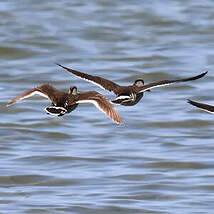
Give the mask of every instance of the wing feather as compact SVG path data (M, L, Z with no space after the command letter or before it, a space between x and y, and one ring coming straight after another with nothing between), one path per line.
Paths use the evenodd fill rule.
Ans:
M59 98L55 95L59 94L64 93L59 91L53 87L47 84L40 86L31 89L16 97L6 105L8 106L12 105L19 101L30 97L35 95L39 95L46 98L51 100L54 104L57 104L57 99Z
M199 79L200 78L201 78L207 74L207 72L205 72L199 75L188 78L173 80L165 80L161 81L148 84L141 87L140 86L137 93L139 93L149 90L147 89L151 89L153 88L165 86L173 84L173 83L182 82L190 81Z
M96 85L105 90L111 91L115 92L115 91L118 87L119 85L111 81L104 78L98 77L100 76L95 76L91 75L81 72L74 70L70 68L68 68L57 63L55 63L59 66L71 73L82 79L92 83Z
M122 123L122 119L119 114L118 112L110 102L103 96L97 92L93 91L89 92L82 93L78 95L78 101L77 99L76 103L91 103L95 105L99 110L103 112L114 121L118 124L120 124Z
M188 103L201 109L202 110L203 110L212 114L214 114L214 106L206 104L193 101L189 99L188 98Z

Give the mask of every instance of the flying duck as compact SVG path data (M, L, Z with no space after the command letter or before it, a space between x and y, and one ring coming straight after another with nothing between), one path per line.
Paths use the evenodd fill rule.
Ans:
M116 96L115 100L111 101L112 103L127 106L132 106L136 104L140 101L143 96L144 91L150 91L150 89L158 87L165 86L178 82L183 82L195 80L201 78L208 73L206 72L205 72L199 75L188 78L173 80L165 80L151 83L144 85L144 81L143 79L139 79L135 80L134 84L129 86L121 86L107 79L102 78L102 77L90 75L82 72L77 71L61 65L61 64L56 63L56 64L64 69L80 78L90 82L96 85L105 90L112 91L114 92Z
M122 120L119 114L112 104L102 95L99 93L95 91L91 91L80 93L78 93L77 88L76 86L71 86L68 92L67 93L59 90L55 88L48 84L45 84L31 89L16 97L10 102L6 105L8 106L12 105L19 101L20 100L30 97L34 95L39 95L51 100L52 104L44 109L49 114L57 116L62 116L65 114L69 113L75 109L78 105L80 103L91 103L95 105L99 110L103 112L114 121L119 124L121 124Z

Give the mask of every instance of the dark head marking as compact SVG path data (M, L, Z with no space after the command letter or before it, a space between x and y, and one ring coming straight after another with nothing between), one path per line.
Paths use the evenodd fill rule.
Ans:
M135 81L133 85L139 87L143 86L144 84L144 80L142 79L139 79L135 80Z
M77 87L75 86L71 86L69 90L69 94L76 95L77 95Z

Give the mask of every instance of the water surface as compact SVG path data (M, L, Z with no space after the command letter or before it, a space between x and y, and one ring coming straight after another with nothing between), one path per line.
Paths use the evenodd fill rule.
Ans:
M0 8L0 92L1 116L0 125L0 213L58 213L91 213L95 214L162 213L213 213L214 189L214 146L213 141L214 119L212 115L200 111L186 103L186 98L213 104L214 78L213 72L214 58L213 44L214 40L213 34L214 2L210 0L152 1L66 1L23 1L0 1ZM56 118L46 115L43 110L50 102L39 97L24 100L6 109L6 103L22 92L35 86L47 83L66 91L72 85L76 85L80 91L96 90L113 100L114 95L75 77L56 66L55 62L83 71L110 79L122 85L132 84L135 79L143 78L146 83L159 80L189 77L208 70L208 75L200 80L162 88L153 89L151 93L146 93L138 105L131 107L117 106L125 124L119 126L115 124L93 106L81 104L76 110L62 118Z

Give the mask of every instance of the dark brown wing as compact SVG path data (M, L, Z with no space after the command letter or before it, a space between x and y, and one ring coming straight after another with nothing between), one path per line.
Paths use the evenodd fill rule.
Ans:
M57 89L47 84L43 85L42 85L29 90L28 90L22 94L16 97L6 105L9 106L14 104L20 100L25 99L32 96L37 95L39 95L51 100L56 106L59 101L59 99L66 93L57 90Z
M81 93L75 96L75 103L91 103L95 105L99 110L103 112L108 116L114 121L119 124L123 123L122 122L122 120L118 112L110 102L102 95L95 91L88 91L90 92ZM69 103L69 105L72 104L74 103Z
M57 63L57 65L63 68L69 72L79 77L80 78L90 82L94 84L99 86L101 88L105 90L107 90L115 92L115 91L118 87L119 85L109 80L102 78L98 76L95 76L91 75L81 72L68 68Z
M193 101L189 99L188 98L188 103L201 109L202 110L206 111L210 113L214 114L214 106L213 106L206 104L201 103Z
M190 81L199 79L200 78L201 78L207 74L207 72L205 72L199 75L188 78L173 80L165 80L161 81L148 84L141 87L139 87L138 92L139 93L146 91L149 89L151 89L157 87L165 86L173 84L173 83L182 82Z

